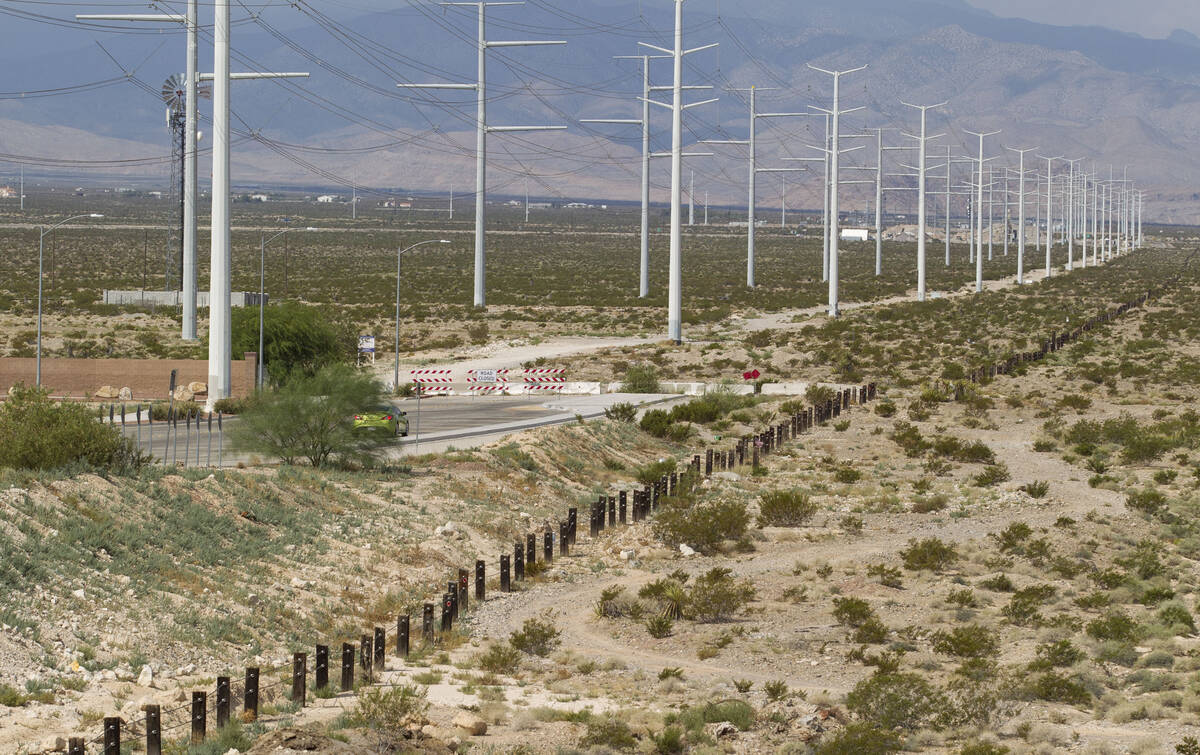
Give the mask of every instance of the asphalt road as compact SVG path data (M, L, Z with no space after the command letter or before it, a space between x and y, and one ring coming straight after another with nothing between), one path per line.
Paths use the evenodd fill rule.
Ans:
M430 452L444 449L448 444L471 445L471 439L491 439L539 425L573 418L571 402L582 402L583 398L515 397L445 397L425 398L420 401L409 399L394 402L400 411L407 412L410 422L410 436L396 440L395 448L388 456L401 456L416 452ZM150 424L143 420L140 431L131 414L124 426L126 436L139 441L143 452L154 456L157 460L182 466L232 466L256 461L251 455L231 453L228 444L227 431L239 421L235 416L222 420L223 432L219 432L215 419L210 432L207 420L186 426L181 422L168 429L167 423L159 421ZM579 413L593 414L583 402L578 408ZM565 407L551 408L546 403L563 403Z

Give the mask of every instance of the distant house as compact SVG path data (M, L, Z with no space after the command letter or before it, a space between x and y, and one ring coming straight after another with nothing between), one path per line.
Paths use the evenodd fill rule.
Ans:
M316 198L317 203L335 203L339 198L335 195L321 195Z
M861 229L847 228L841 230L840 239L844 241L868 241L869 237L869 229Z
M7 199L16 198L17 194L16 190L11 187L7 186L0 186L0 199Z
M381 205L382 207L388 209L412 209L412 201L398 201L394 199L387 199Z
M250 195L249 200L255 202L265 202L269 201L269 195L260 193Z

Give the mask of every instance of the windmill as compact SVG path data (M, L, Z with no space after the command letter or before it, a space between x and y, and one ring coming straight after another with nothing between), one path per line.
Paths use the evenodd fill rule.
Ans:
M183 192L186 120L186 74L173 74L163 82L161 96L166 108L166 124L170 134L171 152L168 207L178 209L172 212L167 228L166 248L164 252L164 290L171 290L172 280L178 280L178 288L182 291L183 247ZM211 85L204 84L197 87L197 96L211 99Z

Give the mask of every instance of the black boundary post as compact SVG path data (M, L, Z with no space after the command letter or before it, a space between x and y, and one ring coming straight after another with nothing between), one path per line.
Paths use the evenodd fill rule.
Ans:
M121 733L122 719L119 717L105 717L103 723L103 748L104 755L121 755Z
M568 537L570 545L575 545L577 534L578 508L573 507L568 509Z
M467 569L458 568L458 602L460 611L465 612L468 608L468 598L470 578L470 574Z
M161 706L154 704L149 704L144 707L146 721L145 725L146 745L146 755L161 755Z
M67 751L68 755L85 755L85 750L84 739L81 737L73 737L69 739Z
M554 534L552 529L548 528L544 531L543 538L543 557L547 565L553 561L554 555ZM565 544L565 540L562 536L565 532L566 526L566 522L560 522L560 540Z
M409 656L410 648L410 616L407 614L403 614L397 617L397 634L396 651L398 655L405 657Z
M257 721L259 708L259 683L260 669L256 667L247 667L245 672L244 703L244 717L247 722Z
M371 635L363 635L360 637L359 652L359 662L363 672L363 681L369 683L372 679L373 643Z
M315 676L314 685L315 689L320 690L328 686L329 660L329 648L325 645L316 645L314 676Z
M484 560L476 560L475 565L475 597L478 602L484 601L486 593L486 564Z
M219 729L228 725L230 719L231 699L231 680L229 676L217 676L216 693L216 723Z
M515 581L524 581L524 544L518 541L514 546L512 563L513 577Z
M434 639L434 614L435 608L434 603L423 603L422 624L422 638L425 643L432 643Z
M374 666L381 672L385 669L386 647L386 633L384 628L380 627L374 627L374 641L373 645L374 655Z
M204 743L206 735L207 705L207 693L203 691L193 691L191 703L191 736L190 740L192 744L200 744Z
M508 555L500 555L500 590L503 592L511 592L510 559Z
M610 528L616 526L617 522L617 512L616 514L617 498L614 496L608 496L607 500L608 512L608 525Z
M292 694L291 699L302 708L305 707L307 686L307 654L302 652L293 653L292 684Z
M355 648L352 643L343 643L342 650L341 672L340 685L343 692L352 690L354 685L354 666Z

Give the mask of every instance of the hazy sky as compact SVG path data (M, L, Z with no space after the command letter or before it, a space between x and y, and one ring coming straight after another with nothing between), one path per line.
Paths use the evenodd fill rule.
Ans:
M970 4L990 11L999 16L1028 18L1035 21L1059 25L1097 25L1140 34L1149 37L1162 38L1181 28L1200 35L1200 3L1196 0L1140 0L1136 3L1125 0L967 0Z

